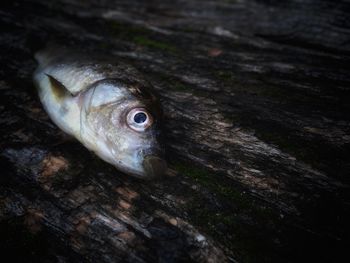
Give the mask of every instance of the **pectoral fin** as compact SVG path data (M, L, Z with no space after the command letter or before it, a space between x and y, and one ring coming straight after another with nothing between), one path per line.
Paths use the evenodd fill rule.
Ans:
M68 97L72 97L73 96L63 84L59 81L50 75L48 74L45 75L48 77L53 95L57 100L61 100Z

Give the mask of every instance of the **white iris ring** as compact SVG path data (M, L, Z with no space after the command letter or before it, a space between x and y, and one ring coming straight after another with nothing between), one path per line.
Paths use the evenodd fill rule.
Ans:
M147 129L152 123L152 119L149 113L143 108L134 108L128 113L127 118L127 122L130 128L136 131L143 131ZM135 120L135 116L139 113L145 114L146 118L144 122L138 123Z

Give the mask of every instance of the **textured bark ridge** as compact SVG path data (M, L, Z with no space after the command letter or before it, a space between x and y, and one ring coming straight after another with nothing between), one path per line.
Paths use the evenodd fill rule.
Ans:
M0 10L1 32L0 39L1 71L0 89L1 153L0 218L1 252L21 261L30 262L303 262L336 262L340 258L348 235L350 150L349 57L350 52L349 3L345 1L265 1L261 0L183 1L37 1L7 2ZM100 160L74 140L69 140L48 118L39 101L30 77L36 66L32 55L47 42L76 47L87 52L99 52L132 65L142 72L159 93L165 115L164 133L168 160L173 173L158 181L144 182L126 176Z

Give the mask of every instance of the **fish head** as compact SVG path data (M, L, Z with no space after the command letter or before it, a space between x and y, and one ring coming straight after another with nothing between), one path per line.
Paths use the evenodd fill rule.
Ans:
M103 159L113 165L118 169L130 175L146 179L157 177L165 173L167 166L163 158L164 152L160 142L160 128L162 113L159 101L149 87L136 83L127 82L116 79L106 79L94 83L86 92L81 95L81 123L80 127L81 132L80 136L82 141L87 146Z

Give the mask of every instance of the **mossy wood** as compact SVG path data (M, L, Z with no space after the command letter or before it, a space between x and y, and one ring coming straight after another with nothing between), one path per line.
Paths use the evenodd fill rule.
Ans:
M348 15L350 8L348 1L262 1L122 1L30 1L3 3L0 17L2 32L0 37L1 77L0 83L1 157L0 211L1 251L20 261L33 262L299 262L306 261L331 262L341 258L344 241L349 233L349 153L350 133L349 74L350 36ZM144 74L157 91L161 99L165 116L164 132L168 163L174 172L161 180L146 182L126 176L96 157L77 142L66 137L49 119L38 99L31 77L36 65L32 54L48 42L74 47L89 52L99 52L132 65Z

